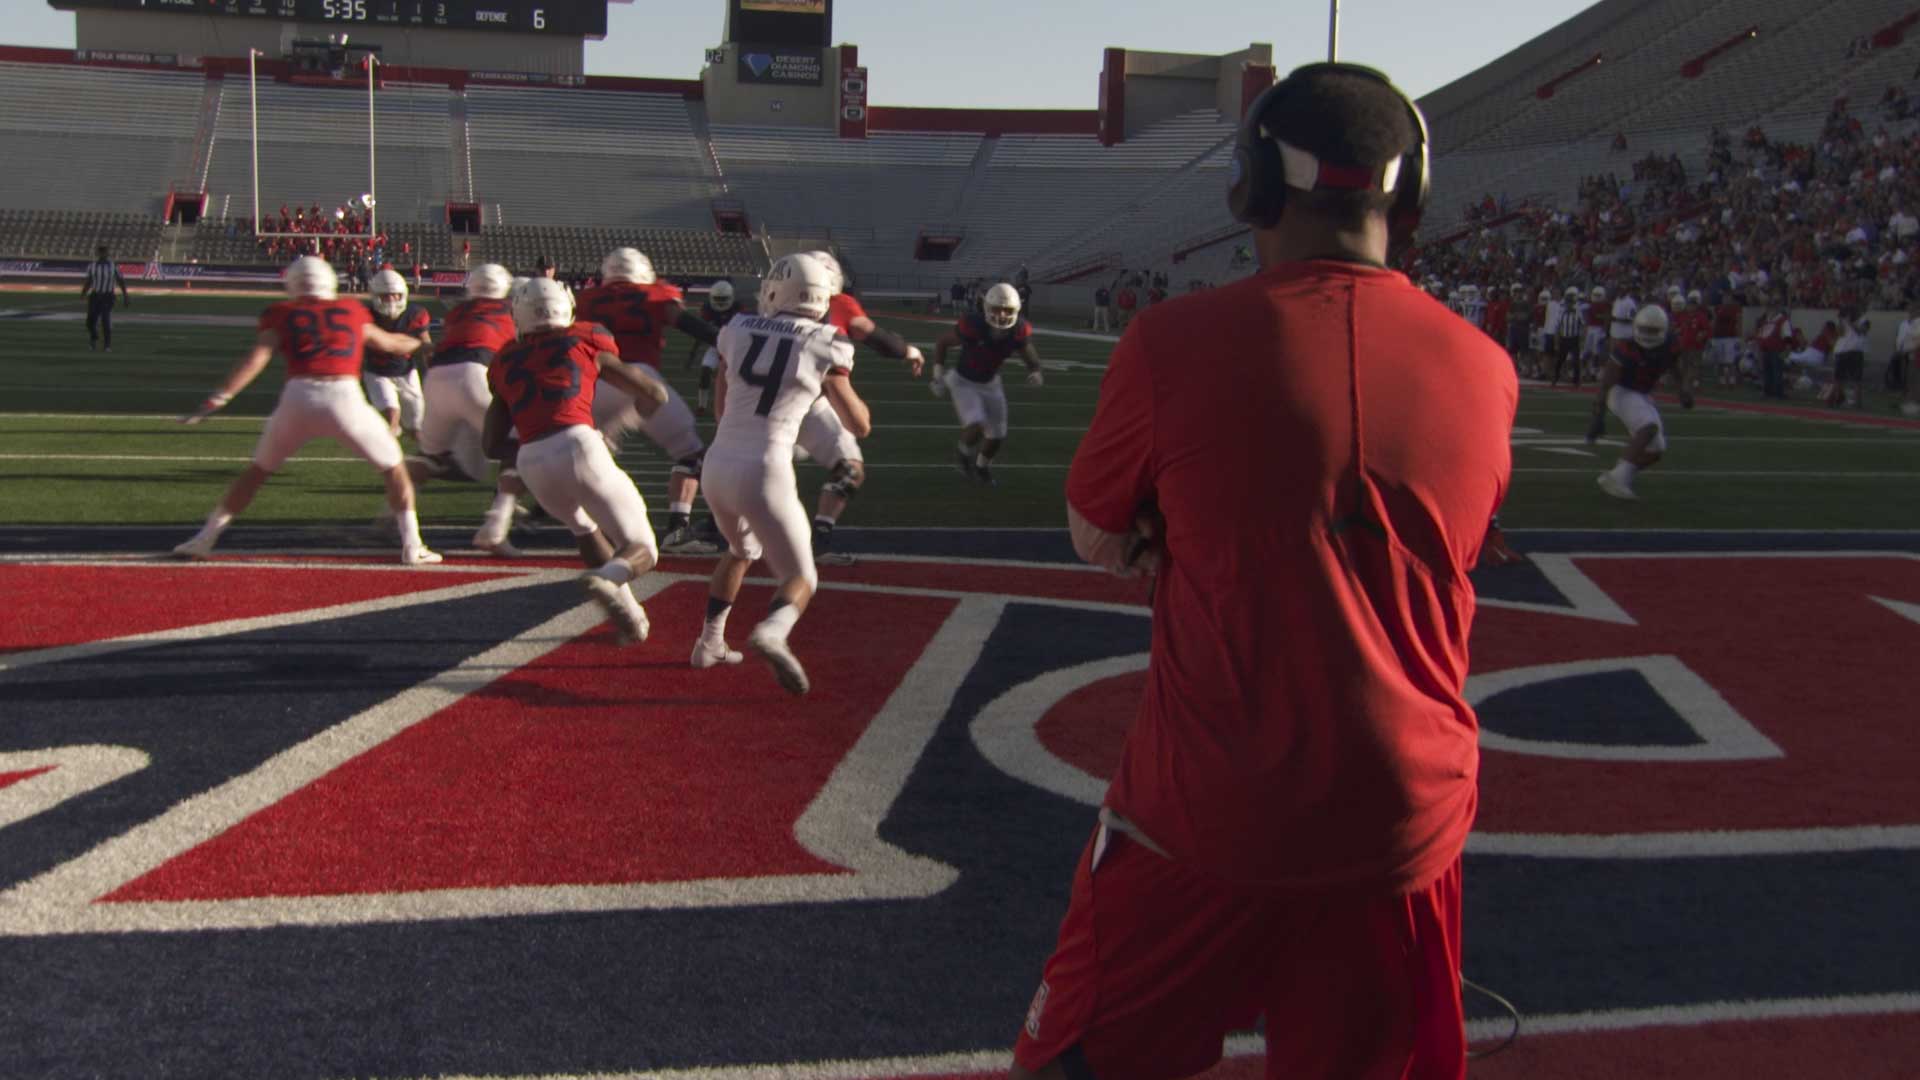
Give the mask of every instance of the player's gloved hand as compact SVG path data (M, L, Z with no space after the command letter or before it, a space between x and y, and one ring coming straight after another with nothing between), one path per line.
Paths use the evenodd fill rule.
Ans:
M194 425L199 423L216 412L231 400L230 396L220 393L211 394L194 412L178 417L178 422L185 425Z
M945 381L945 373L943 367L936 364L931 371L930 390L934 397L944 399L947 395L948 388Z
M1585 435L1585 441L1590 444L1595 443L1605 431L1605 420L1603 412L1596 410L1592 416Z
M1035 369L1029 373L1026 380L1029 385L1038 387L1044 385L1044 378L1041 370Z
M1683 409L1692 410L1695 405L1695 398L1690 390L1682 389L1679 393L1678 398Z
M905 357L911 375L917 378L921 375L925 364L924 356L918 347L909 345Z

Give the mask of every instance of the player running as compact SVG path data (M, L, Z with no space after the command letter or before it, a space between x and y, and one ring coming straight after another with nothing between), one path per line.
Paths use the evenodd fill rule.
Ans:
M583 292L578 302L581 316L608 329L619 344L619 355L625 363L643 365L658 373L668 328L677 328L699 342L712 345L717 339L717 329L686 309L680 288L658 280L649 257L631 247L618 249L603 259L601 284ZM594 423L616 453L626 431L640 429L674 461L668 490L669 512L662 548L674 553L712 553L719 545L695 535L691 527L692 506L700 485L701 464L706 448L695 427L695 417L683 398L662 379L655 378L669 395L664 405L643 417L617 386L607 388L596 401Z
M801 424L796 446L830 472L818 496L812 528L812 545L816 561L846 565L852 558L830 552L833 532L842 513L864 482L864 455L857 439L846 430L833 408L821 397L813 402ZM827 251L807 252L826 270L834 289L825 322L856 343L864 344L885 357L905 361L914 377L920 376L925 363L923 353L897 333L878 327L854 295L847 291L846 277L836 258Z
M403 431L418 437L423 422L424 400L422 385L411 354L396 354L376 347L367 348L362 378L366 395L375 408L385 416L394 435L398 437ZM409 302L409 290L404 278L395 270L382 270L370 281L371 301L376 325L383 330L416 338L424 345L432 345L430 334L431 316L423 305Z
M574 321L574 299L563 284L537 277L513 298L513 313L521 338L498 353L487 374L494 395L485 417L483 439L489 455L503 461L514 459L523 482L552 517L571 529L589 571L580 578L583 587L614 621L622 644L646 640L650 628L646 617L628 584L657 564L658 550L644 501L631 480L617 465L593 422L594 404L602 380L622 390L624 399L644 417L652 415L667 399L666 386L642 367L621 362L614 337L599 325Z
M850 383L854 346L824 322L832 296L832 275L816 260L802 253L777 260L761 286L758 315L737 317L720 333L716 404L720 422L706 460L706 498L727 544L711 579L707 621L690 660L696 669L738 661L725 642L725 623L748 567L763 555L779 584L768 615L750 634L747 646L768 662L782 687L795 694L806 694L810 685L804 669L787 644L789 634L815 592L817 576L793 466L794 442L809 406L823 394L847 430L857 437L870 431L870 413Z
M711 286L699 314L700 319L713 327L716 333L727 324L738 311L735 289L730 281L721 280ZM701 358L696 415L703 417L708 414L717 356L711 345L695 339L690 346L686 364L691 368L697 355Z
M248 507L268 478L305 443L329 436L367 460L384 477L387 499L401 537L401 563L410 565L442 562L441 556L427 548L419 533L414 493L397 438L385 420L369 404L359 383L367 347L407 357L424 345L422 339L381 329L365 304L338 299L337 275L324 260L308 255L290 265L284 281L290 300L273 304L260 315L255 345L197 410L180 420L195 425L227 404L263 371L276 352L287 361L288 377L248 465L233 482L198 533L172 550L177 557L208 558L224 529Z
M1605 411L1610 410L1627 426L1631 436L1615 467L1597 477L1598 486L1609 495L1623 499L1637 499L1631 483L1637 472L1659 463L1667 446L1661 417L1650 395L1664 375L1677 368L1678 396L1683 409L1694 408L1692 363L1683 361L1670 336L1668 315L1656 306L1648 305L1637 312L1632 322L1632 339L1615 341L1610 358L1601 373L1586 441L1593 444L1605 430Z
M1027 384L1038 387L1044 384L1040 359L1032 340L1032 326L1021 315L1021 301L1012 285L1000 282L985 292L980 312L964 314L953 329L937 341L931 388L937 397L950 394L963 430L957 452L957 465L962 473L992 486L991 462L1005 443L1009 430L1007 401L998 371L1008 358L1018 353L1028 369ZM960 348L960 361L950 373L944 370L946 355L953 348Z
M408 460L409 471L416 485L430 479L453 476L482 483L489 466L481 444L485 417L493 396L486 375L495 357L515 340L517 332L508 295L513 283L509 271L496 264L485 264L467 274L465 299L446 316L442 338L430 359L424 385L427 412L418 438L421 454ZM503 558L519 555L508 541L518 495L526 490L511 462L501 467L494 500L472 542L477 549Z

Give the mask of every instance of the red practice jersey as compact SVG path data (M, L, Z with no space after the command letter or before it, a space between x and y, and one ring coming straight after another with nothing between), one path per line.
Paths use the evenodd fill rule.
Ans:
M424 307L416 303L409 303L398 317L390 321L374 312L374 322L383 330L418 337L426 334L431 326L431 315ZM412 369L412 354L390 354L371 345L365 349L365 370L373 374L391 377L405 377Z
M1611 357L1623 370L1618 385L1643 393L1651 393L1664 375L1675 367L1678 356L1672 341L1655 348L1646 348L1631 340L1614 341Z
M489 369L489 383L495 397L505 402L522 445L570 425L593 425L592 405L599 372L597 357L600 352L618 353L618 343L606 329L593 323L577 322L564 330L544 331L522 339L502 350Z
M1712 314L1702 306L1695 306L1678 315L1676 332L1682 352L1697 352L1705 349L1712 335L1714 318Z
M868 317L864 307L856 297L843 292L834 296L831 300L825 322L835 327L841 334L851 337L851 328L853 320Z
M1739 338L1743 309L1739 304L1728 302L1717 306L1714 311L1713 334L1714 338Z
M1003 364L1031 340L1033 327L1022 317L1010 331L996 331L989 327L982 316L970 312L956 323L955 332L960 341L961 355L955 370L970 382L987 383L995 378Z
M447 317L430 366L461 362L470 362L489 365L498 353L512 343L517 335L509 300L477 298L460 303Z
M259 330L277 335L279 353L287 359L290 377L323 376L358 376L362 369L365 327L373 322L372 313L364 304L349 300L328 301L309 299L272 304L262 314L258 323Z
M1518 378L1504 350L1395 272L1342 261L1288 262L1232 285L1175 299L1140 314L1112 354L1095 416L1071 466L1067 501L1097 529L1127 535L1143 506L1156 505L1165 522L1145 690L1105 804L1177 860L1222 883L1290 892L1388 896L1425 887L1459 859L1476 809L1477 718L1464 693L1476 592L1468 575L1508 486Z
M619 344L619 355L628 363L642 362L658 369L667 333L676 319L676 308L682 304L682 291L676 286L663 282L644 285L627 282L618 282L588 289L581 294L577 307L579 319L599 324L610 331Z

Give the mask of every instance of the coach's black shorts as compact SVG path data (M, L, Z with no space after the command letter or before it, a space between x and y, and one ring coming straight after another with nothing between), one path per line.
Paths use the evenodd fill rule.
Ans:
M1862 350L1835 354L1835 376L1837 381L1859 381L1863 379L1865 354Z

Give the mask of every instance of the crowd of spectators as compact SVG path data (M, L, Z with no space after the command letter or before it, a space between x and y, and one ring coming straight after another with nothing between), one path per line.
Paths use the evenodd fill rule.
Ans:
M1663 295L1672 287L1728 296L1756 306L1773 299L1798 308L1905 309L1920 293L1920 138L1903 87L1892 87L1876 107L1871 129L1843 100L1835 102L1814 144L1774 140L1756 126L1738 138L1714 128L1703 173L1693 177L1677 156L1646 156L1632 163L1627 181L1612 173L1585 179L1570 209L1536 209L1500 228L1483 229L1453 244L1421 252L1412 270L1420 280L1437 280L1450 286L1524 283L1532 289L1603 286L1614 294Z

